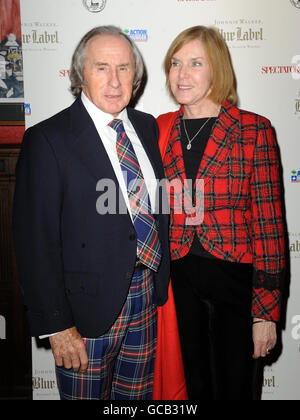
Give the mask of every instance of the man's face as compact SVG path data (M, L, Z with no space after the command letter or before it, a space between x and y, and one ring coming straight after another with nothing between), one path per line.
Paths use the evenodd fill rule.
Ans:
M86 48L86 55L84 69L84 82L82 89L85 95L99 108L103 111L117 117L120 112L127 106L131 98L135 69L134 57L129 43L124 39L120 37L111 35L97 35L88 41Z

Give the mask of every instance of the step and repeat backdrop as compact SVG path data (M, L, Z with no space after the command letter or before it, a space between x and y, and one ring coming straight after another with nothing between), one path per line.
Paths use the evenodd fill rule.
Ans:
M117 25L137 43L144 57L148 74L148 81L143 95L137 105L138 109L151 113L155 116L178 108L167 95L162 63L169 45L176 35L187 27L202 24L216 27L228 43L238 82L239 107L264 115L270 119L277 135L282 163L289 252L289 266L285 289L285 302L283 314L283 328L279 338L280 348L273 363L268 363L264 370L262 400L300 400L300 46L299 39L300 17L300 0L186 0L39 0L21 0L22 41L24 66L24 87L26 128L56 113L71 104L73 99L69 91L69 71L72 53L83 34L95 26L110 24ZM42 340L33 339L33 399L58 399L53 358L50 350L44 347Z

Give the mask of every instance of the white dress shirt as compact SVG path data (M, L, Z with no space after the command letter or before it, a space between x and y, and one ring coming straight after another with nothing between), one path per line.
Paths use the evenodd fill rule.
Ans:
M108 155L119 184L122 193L130 215L131 217L131 211L125 182L118 157L116 147L117 132L108 125L114 118L112 115L104 112L91 102L82 91L81 96L82 101L94 124L102 142ZM122 120L125 131L132 144L142 171L149 195L152 211L155 212L156 206L156 197L157 181L151 164L142 144L135 131L128 117L126 108L119 113L117 118Z

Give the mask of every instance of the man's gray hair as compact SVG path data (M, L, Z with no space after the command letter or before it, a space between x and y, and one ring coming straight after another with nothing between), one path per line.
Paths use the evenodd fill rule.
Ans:
M95 27L84 35L77 46L73 54L72 59L70 75L71 85L70 90L73 96L77 97L81 94L82 88L82 84L84 84L84 76L83 74L86 56L86 46L89 40L95 36L100 35L112 35L121 37L127 40L131 47L135 62L135 75L133 83L133 98L135 98L137 92L138 92L143 80L145 73L145 67L142 55L133 41L119 28L110 24L109 26L103 26Z

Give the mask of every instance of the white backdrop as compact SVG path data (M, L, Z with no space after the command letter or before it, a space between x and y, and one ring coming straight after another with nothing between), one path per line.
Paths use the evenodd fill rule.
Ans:
M277 135L282 161L287 222L290 252L290 277L287 282L288 299L284 329L282 333L282 351L276 362L265 368L262 399L267 400L300 400L300 206L299 202L300 188L300 48L299 39L300 17L300 0L108 0L104 1L80 0L21 0L22 40L23 44L26 123L28 127L54 114L72 103L73 99L69 91L68 73L72 54L81 36L96 25L113 24L119 26L136 41L144 57L148 73L148 81L144 94L136 107L157 116L161 113L177 109L166 93L162 63L168 47L175 36L185 28L200 24L217 26L228 43L237 77L240 107L263 115L271 120ZM33 339L33 377L34 399L58 399L53 358L50 351L37 346ZM92 12L93 7L101 10Z

